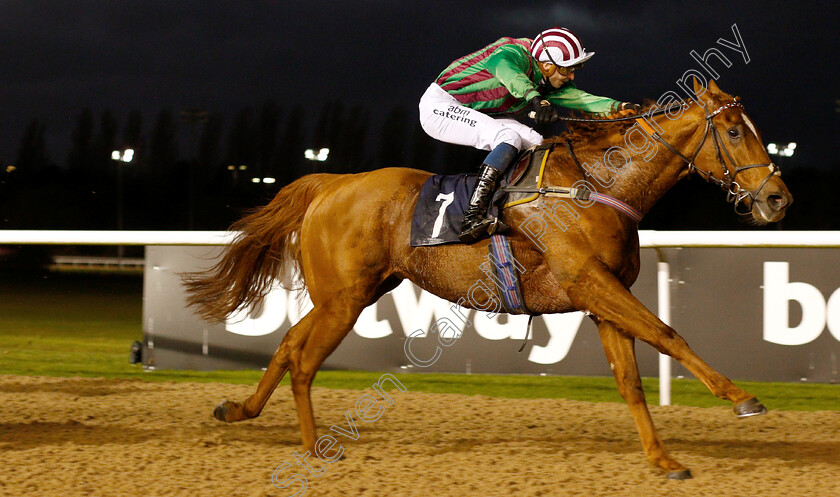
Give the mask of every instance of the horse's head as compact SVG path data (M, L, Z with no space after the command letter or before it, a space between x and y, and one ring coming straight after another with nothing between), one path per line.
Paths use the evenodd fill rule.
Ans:
M685 112L687 116L694 116L701 121L705 120L705 135L696 152L690 169L697 172L709 181L716 183L727 191L728 199L734 203L737 212L751 215L754 222L760 224L779 221L784 217L786 209L794 200L782 179L780 170L771 161L760 137L760 133L743 109L737 97L733 97L720 90L714 81L710 81L707 88L703 88L695 78L694 89L697 98L704 106L691 105Z

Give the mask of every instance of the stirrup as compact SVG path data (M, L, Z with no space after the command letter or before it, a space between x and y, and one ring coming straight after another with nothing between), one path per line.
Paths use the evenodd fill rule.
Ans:
M473 243L488 236L495 234L501 234L507 232L510 228L498 218L483 218L475 222L469 224L464 227L459 235L459 240L464 243L469 244Z
M459 239L462 243L471 244L485 237L488 233L488 228L492 221L488 219L486 219L462 230L459 235Z
M491 225L488 228L488 235L501 234L507 233L510 229L508 225L499 218L494 218Z

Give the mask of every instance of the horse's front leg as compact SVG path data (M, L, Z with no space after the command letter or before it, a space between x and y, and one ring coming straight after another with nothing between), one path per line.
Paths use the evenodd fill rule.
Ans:
M573 282L564 285L566 291L576 308L594 314L599 320L607 322L628 335L646 342L662 353L669 355L681 363L717 397L733 402L736 415L742 417L765 413L766 409L753 396L713 369L691 350L684 339L671 328L660 320L632 295L628 289L600 262L593 260L586 264L578 273Z
M612 323L595 319L598 324L599 334L611 369L616 379L620 393L627 403L636 424L642 446L649 461L655 465L667 471L668 478L677 479L684 479L692 477L689 470L669 456L665 447L655 428L647 406L636 359L635 348L635 340L631 337L618 331Z

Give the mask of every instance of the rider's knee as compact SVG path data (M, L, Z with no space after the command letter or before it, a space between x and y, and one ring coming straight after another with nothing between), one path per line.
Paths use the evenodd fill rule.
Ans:
M502 128L497 132L494 140L493 141L493 148L497 147L501 144L507 144L515 148L517 151L522 149L522 145L523 141L521 136L515 130L508 128Z

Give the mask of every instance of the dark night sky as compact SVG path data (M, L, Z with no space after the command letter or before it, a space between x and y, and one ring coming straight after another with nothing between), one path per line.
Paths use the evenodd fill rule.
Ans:
M51 159L63 164L71 130L80 111L87 106L98 116L106 107L116 111L121 127L130 109L142 109L147 127L161 109L201 108L229 114L272 98L287 109L298 102L315 117L328 98L367 104L372 114L384 113L397 103L415 111L418 98L435 76L452 60L503 36L532 37L545 28L557 25L571 28L596 55L578 76L578 85L590 92L624 100L655 99L668 90L679 91L675 81L687 70L699 67L688 54L716 46L734 62L730 68L719 68L721 89L743 97L747 110L768 141L798 141L796 164L823 167L833 165L840 128L834 100L840 98L837 30L840 8L837 1L811 2L558 2L536 1L387 2L382 0L237 1L157 0L129 1L76 1L14 0L0 3L0 42L4 59L0 73L0 164L13 163L24 126L35 117L47 122ZM734 40L731 25L737 24L750 58L748 65L737 52L715 45L719 38Z

